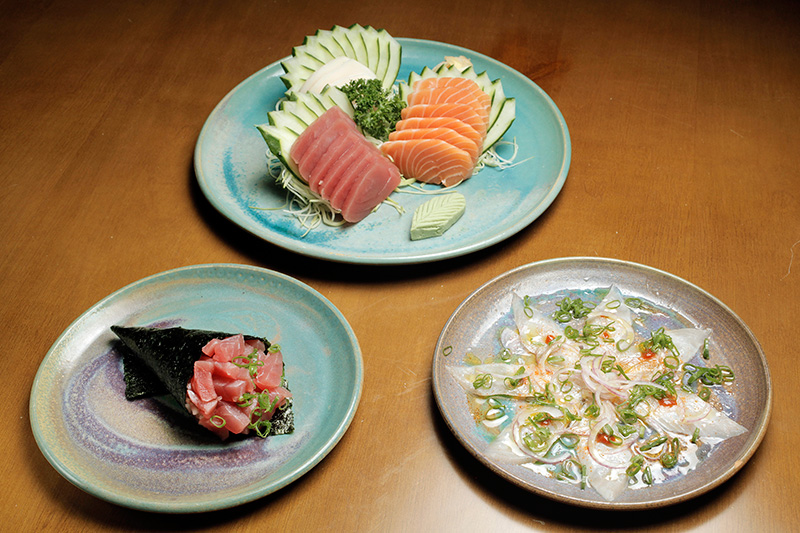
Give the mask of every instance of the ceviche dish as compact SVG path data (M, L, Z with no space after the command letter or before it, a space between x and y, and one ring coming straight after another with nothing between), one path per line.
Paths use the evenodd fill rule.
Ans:
M735 369L725 364L725 355L716 351L713 330L679 326L667 312L644 299L625 297L616 286L591 291L569 292L535 297L513 293L511 309L495 332L502 348L499 353L452 354L447 370L465 391L465 399L479 431L490 441L485 454L495 463L520 465L542 475L598 493L605 501L613 501L629 490L644 490L655 484L664 483L690 472L712 453L718 443L748 431L734 420L736 413L730 389L736 378Z

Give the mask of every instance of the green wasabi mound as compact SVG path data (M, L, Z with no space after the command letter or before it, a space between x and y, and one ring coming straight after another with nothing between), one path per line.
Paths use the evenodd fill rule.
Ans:
M466 204L465 198L462 193L454 192L437 196L417 207L413 215L410 232L411 240L419 240L443 235L450 227L458 221L465 212Z

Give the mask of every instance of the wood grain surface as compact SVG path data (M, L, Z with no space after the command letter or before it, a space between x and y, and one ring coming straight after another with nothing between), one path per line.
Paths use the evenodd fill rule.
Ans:
M791 531L800 523L797 405L800 400L800 374L796 370L800 283L800 6L795 2L590 1L396 2L263 0L252 1L0 1L0 320L5 346L0 357L0 383L6 408L0 450L0 530L9 531L197 530L202 531ZM282 58L318 29L357 23L385 29L394 36L444 41L491 56L529 77L555 101L569 126L572 144L571 170L559 197L542 216L516 235L485 250L459 258L412 266L360 266L325 262L285 251L238 228L214 209L201 192L194 175L193 152L201 127L216 104L245 77ZM599 512L555 503L509 484L484 467L457 442L439 414L431 388L431 361L436 340L449 315L475 288L509 269L539 260L572 256L608 257L640 263L675 274L717 296L748 324L766 352L772 375L775 401L769 430L758 451L741 471L719 488L686 503L647 512ZM111 505L73 486L46 461L33 439L28 413L31 385L42 359L63 330L93 304L132 281L173 268L210 262L251 264L288 274L312 286L339 308L354 329L363 352L365 377L362 398L351 427L333 451L313 470L281 491L240 507L198 515L148 514Z

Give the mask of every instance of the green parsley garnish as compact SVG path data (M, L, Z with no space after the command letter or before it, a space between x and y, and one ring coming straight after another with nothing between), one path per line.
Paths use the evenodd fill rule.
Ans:
M401 111L405 106L405 102L397 95L393 94L391 90L383 88L380 79L358 79L350 82L341 88L352 104L355 112L354 119L356 123L361 129L363 133L382 141L386 141L390 132L394 130L396 123L401 119Z

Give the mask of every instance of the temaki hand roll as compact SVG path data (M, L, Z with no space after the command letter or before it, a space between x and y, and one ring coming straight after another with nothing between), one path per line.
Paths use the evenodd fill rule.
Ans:
M266 339L238 334L180 328L156 328L112 326L112 330L127 348L122 354L126 387L126 399L131 400L151 396L169 394L206 428L225 440L230 434L249 434L251 430L261 437L293 432L292 398L285 378L283 358L278 346L270 344Z

